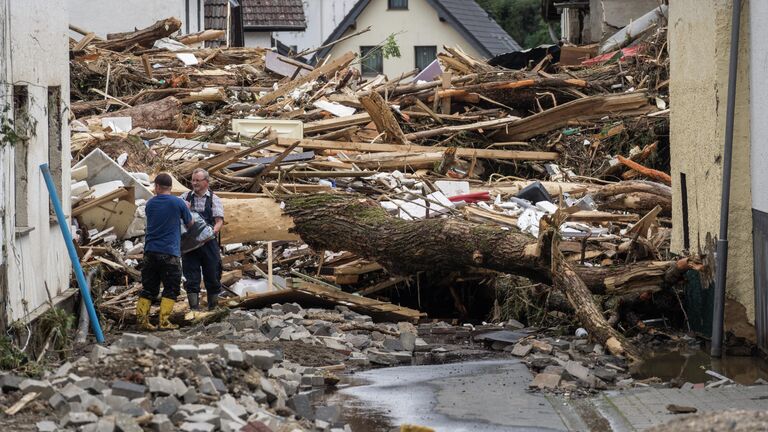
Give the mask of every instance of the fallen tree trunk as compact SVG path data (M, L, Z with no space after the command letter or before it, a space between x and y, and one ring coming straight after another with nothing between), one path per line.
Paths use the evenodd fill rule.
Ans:
M377 262L395 274L407 275L426 270L454 271L461 268L478 267L526 276L536 281L551 283L549 245L530 235L514 229L509 230L456 218L407 221L391 216L375 202L356 194L314 194L310 195L293 195L284 197L286 208L282 209L279 203L270 198L222 199L226 215L222 235L222 243L301 239L316 250L346 250ZM621 295L673 284L681 278L684 271L670 271L677 267L675 262L642 262L633 264L607 267L573 267L575 271L594 294Z
M182 103L177 99L173 97L168 97L161 100L124 109L108 113L82 119L87 125L100 124L102 118L107 117L131 117L133 127L139 127L151 129L177 130L180 126L182 114Z

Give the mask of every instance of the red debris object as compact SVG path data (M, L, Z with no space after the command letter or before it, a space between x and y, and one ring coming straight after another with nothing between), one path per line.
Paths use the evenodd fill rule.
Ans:
M469 203L474 203L484 201L488 201L491 199L488 191L481 192L477 192L466 194L453 196L448 198L451 202L456 202L463 201Z

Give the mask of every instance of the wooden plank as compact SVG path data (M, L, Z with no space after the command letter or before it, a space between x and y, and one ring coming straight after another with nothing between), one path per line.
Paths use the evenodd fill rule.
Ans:
M377 173L374 171L279 171L271 173L276 176L278 172L286 177L301 178L329 178L352 177L368 177Z
M648 102L649 96L644 91L635 93L616 94L585 97L558 106L508 124L503 132L496 135L493 140L500 141L522 141L561 128L574 121L579 122L596 120L607 115L614 117L630 116L646 114L656 109Z
M369 262L363 259L359 259L351 263L345 264L341 266L334 268L334 275L358 275L380 270L384 268L377 263L373 262Z
M358 291L355 294L362 296L366 296L371 295L400 283L408 280L408 277L398 276L393 276L384 281L378 283L371 286Z
M638 220L639 216L635 214L619 214L597 211L579 211L570 215L568 219L570 221L585 222L634 222Z
M333 130L345 128L351 126L363 125L371 122L371 116L366 112L343 117L321 120L304 124L304 133L309 134Z
M389 144L379 144L360 142L327 141L308 139L302 139L299 146L305 149L328 150L348 150L362 152L384 152L407 151L416 153L433 152L445 152L449 147ZM541 161L556 160L560 154L556 152L522 151L486 149L456 148L457 157L490 159ZM278 146L288 146L295 142L294 139L278 137Z
M352 52L348 52L327 64L320 67L312 71L306 75L281 86L276 90L258 99L257 103L262 106L266 106L270 104L278 98L287 94L296 88L306 83L311 82L325 75L330 74L344 67L356 58L356 54Z
M85 212L93 208L95 208L105 203L130 195L131 193L128 189L121 187L103 196L93 200L84 202L84 203L72 209L71 216L76 217Z

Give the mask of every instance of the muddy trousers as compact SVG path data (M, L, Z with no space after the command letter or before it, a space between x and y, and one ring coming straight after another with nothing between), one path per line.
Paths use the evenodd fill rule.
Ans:
M156 299L160 291L160 283L163 285L162 297L170 299L175 301L178 296L181 285L181 267L180 258L175 256L151 252L145 252L141 274L143 288L140 295L141 297L149 299Z
M182 267L185 280L184 287L187 293L200 293L201 274L208 296L217 295L221 292L221 285L222 265L218 242L215 239L207 242L199 248L184 254L182 258Z

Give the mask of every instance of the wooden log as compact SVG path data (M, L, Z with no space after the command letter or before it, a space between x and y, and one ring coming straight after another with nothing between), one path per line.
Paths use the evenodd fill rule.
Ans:
M635 171L636 171L642 175L655 180L660 181L667 185L671 185L672 180L670 175L660 171L653 169L648 168L638 163L619 155L617 157L620 163Z
M147 28L133 32L118 34L118 38L113 38L106 41L94 43L99 48L115 51L122 51L132 46L137 45L147 47L151 47L156 40L169 36L181 28L181 21L173 16L159 21Z
M159 101L143 104L109 113L89 117L81 119L88 125L100 124L103 117L132 117L132 127L137 127L153 129L178 130L181 122L182 112L181 108L183 103L174 97L168 97Z
M276 240L298 240L299 236L289 231L294 228L293 220L284 214L277 203L272 198L228 199L222 198L222 203L224 207L225 217L224 225L221 232L221 240L222 244L242 242L250 242Z
M385 133L387 138L400 144L408 144L408 140L402 130L386 101L377 93L372 93L367 96L363 96L359 99L364 108L368 113L375 124L377 129L381 133Z
M593 300L592 294L584 282L575 271L572 265L562 258L556 259L556 267L552 272L555 286L564 292L569 302L575 311L575 315L593 338L608 348L613 355L624 355L632 361L638 361L641 357L639 351L616 330L610 326Z
M593 196L601 209L608 209L634 211L638 211L644 213L653 210L657 205L661 207L663 214L671 214L671 207L672 191L670 187L666 185L649 181L637 180L625 181L603 186Z
M180 42L186 45L189 45L200 42L218 39L225 36L225 30L218 30L208 29L201 32L180 36L175 38Z

